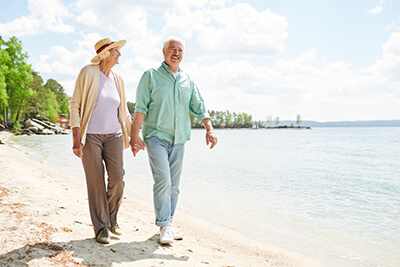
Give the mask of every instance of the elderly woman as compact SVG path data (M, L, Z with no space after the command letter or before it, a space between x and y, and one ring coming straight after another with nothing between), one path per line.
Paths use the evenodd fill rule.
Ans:
M111 69L119 62L120 50L127 41L123 40L115 42L110 38L104 38L94 45L97 55L91 60L93 64L85 66L81 71L76 81L75 89L69 106L73 136L73 152L77 157L81 158L85 173L88 193L90 215L94 229L96 240L101 243L109 244L109 231L117 236L122 234L117 222L117 215L123 196L123 192L125 184L123 180L124 173L123 164L123 149L128 148L131 125L131 119L127 108L125 88L122 77ZM107 172L108 180L105 185L105 168Z

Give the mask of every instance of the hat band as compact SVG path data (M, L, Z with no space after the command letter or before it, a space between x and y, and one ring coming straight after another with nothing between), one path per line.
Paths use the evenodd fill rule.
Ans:
M106 44L99 48L96 52L98 54L102 51L107 47L114 43L115 42L111 42L107 44Z

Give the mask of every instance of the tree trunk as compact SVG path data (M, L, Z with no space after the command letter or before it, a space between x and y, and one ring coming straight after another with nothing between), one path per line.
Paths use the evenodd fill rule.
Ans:
M21 108L24 98L22 96L22 98L19 104L17 113L16 118L16 122L20 121L19 120L19 116Z

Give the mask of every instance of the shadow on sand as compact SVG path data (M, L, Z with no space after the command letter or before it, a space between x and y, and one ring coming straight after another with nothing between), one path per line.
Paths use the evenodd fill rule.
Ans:
M188 256L177 257L168 253L168 246L161 245L158 241L157 235L154 235L145 241L125 243L127 242L104 245L97 243L94 238L78 240L74 240L67 243L63 242L48 242L38 243L31 245L26 245L0 256L0 266L28 266L30 261L44 257L52 259L56 262L63 261L68 264L74 263L78 265L80 264L71 257L63 258L59 255L67 253L73 254L74 258L81 259L80 263L83 265L96 266L109 266L115 263L127 263L150 259L188 261ZM154 253L161 248L165 248L166 254ZM114 241L119 238L113 237ZM60 256L58 260L56 256Z

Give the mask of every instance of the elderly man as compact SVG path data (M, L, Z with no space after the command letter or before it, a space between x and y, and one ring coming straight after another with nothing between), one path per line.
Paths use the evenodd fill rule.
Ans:
M204 102L196 85L185 72L179 68L184 52L184 42L180 38L170 37L164 43L163 49L164 61L160 67L146 71L139 82L136 94L136 111L133 119L130 145L134 155L147 147L148 155L154 181L153 194L156 219L155 224L160 227L160 244L170 244L175 240L179 240L184 237L173 227L172 223L178 200L180 179L184 152L184 143L189 140L191 127L189 111L191 111L206 128L206 142L212 149L217 143L217 138L205 107ZM139 132L143 123L142 134L144 141L139 137Z

